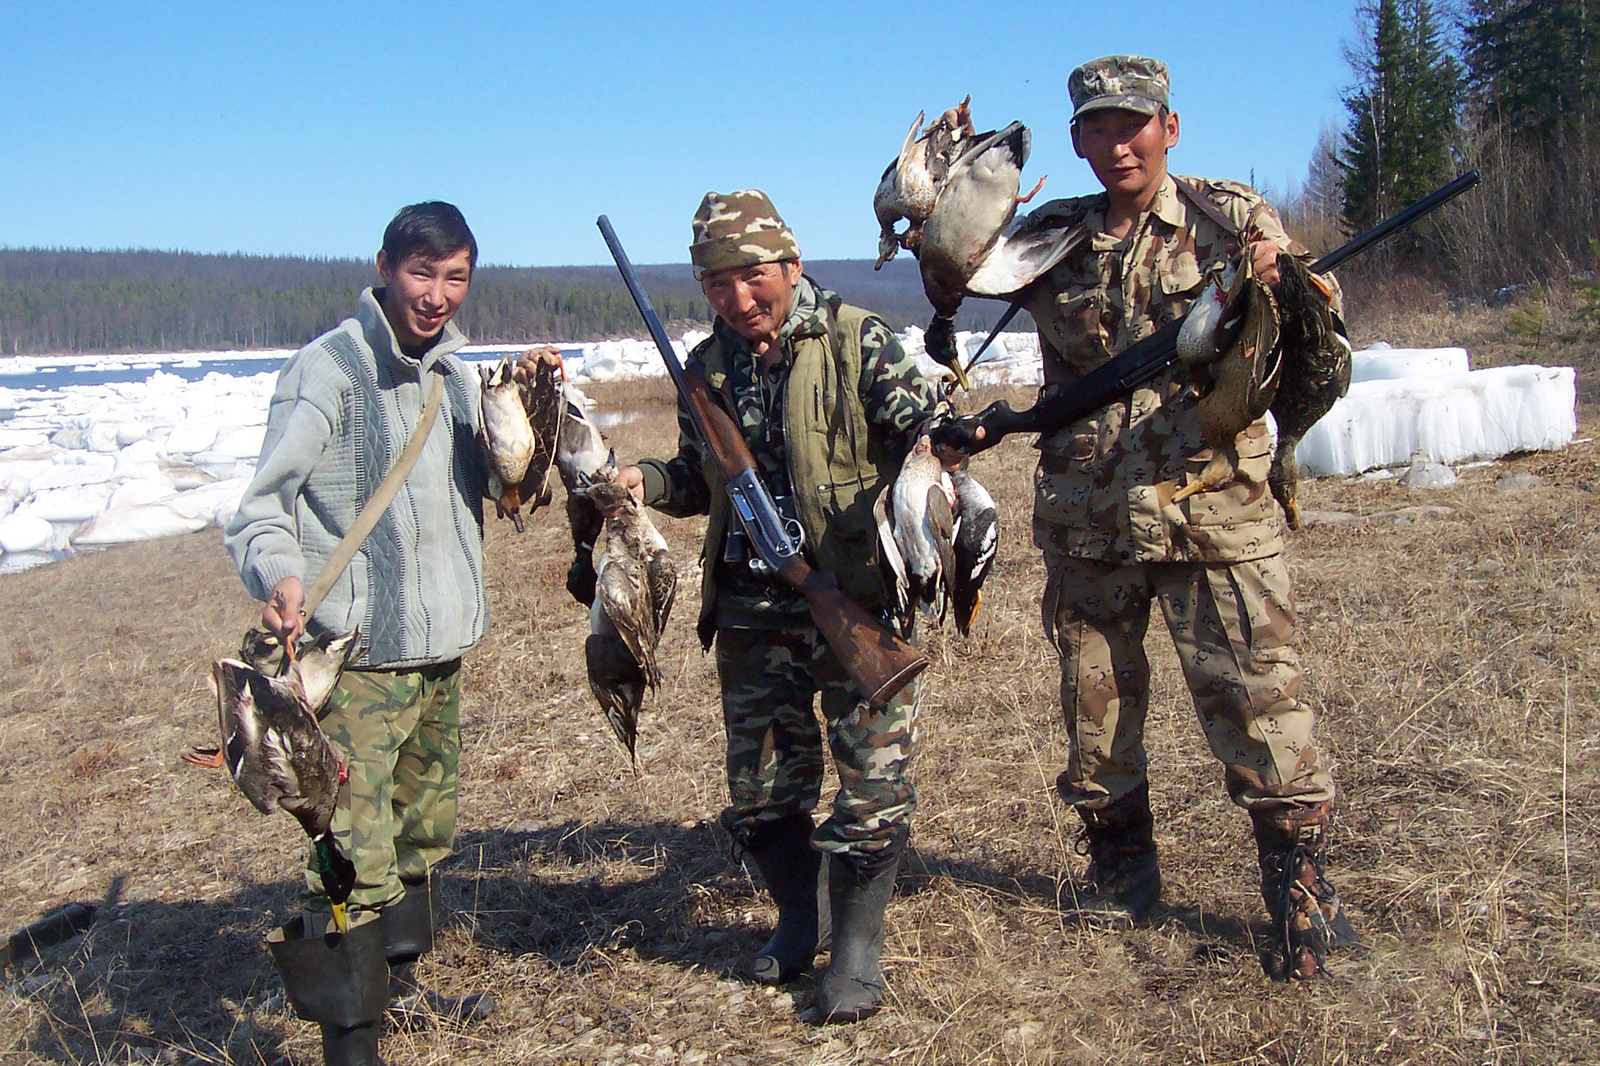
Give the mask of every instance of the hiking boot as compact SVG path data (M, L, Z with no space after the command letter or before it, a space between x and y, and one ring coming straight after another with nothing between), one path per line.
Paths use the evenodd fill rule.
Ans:
M1272 931L1272 951L1263 961L1269 975L1279 980L1306 979L1326 972L1326 955L1332 950L1358 950L1364 945L1343 910L1337 891L1326 876L1326 852L1331 821L1329 801L1314 805L1252 812L1261 876L1261 890Z
M894 884L902 851L909 836L909 830L903 823L889 843L879 851L863 855L831 855L828 868L832 921L831 963L818 985L816 1003L822 1024L853 1022L869 1017L880 1008L885 988L880 962L885 933L884 915Z
M383 955L383 934L379 920L351 927L347 933L308 937L302 916L268 936L268 946L291 1005L299 1018L319 1023L325 1066L382 1066L378 1046L388 976Z
M754 958L751 971L754 978L763 984L781 985L809 969L830 924L826 864L809 840L814 827L809 814L800 812L753 833L746 850L759 869L764 884L779 909L779 920L771 937Z
M421 883L404 883L405 896L382 910L381 917L388 974L388 1003L385 1011L395 1027L409 1029L424 1028L442 1021L472 1022L487 1018L497 1005L493 997L480 993L457 998L448 997L436 992L417 981L412 971L417 960L433 947L439 909L437 905L437 873Z
M1153 819L1150 808L1148 783L1141 783L1136 789L1096 810L1079 804L1076 809L1084 823L1076 841L1078 853L1088 855L1090 862L1082 878L1063 887L1062 902L1064 914L1086 923L1113 926L1131 925L1142 918L1160 898L1161 882L1153 836Z

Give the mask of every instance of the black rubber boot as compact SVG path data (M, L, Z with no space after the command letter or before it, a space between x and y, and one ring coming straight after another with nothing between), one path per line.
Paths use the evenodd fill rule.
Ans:
M434 873L427 882L405 883L405 896L382 911L385 954L389 972L387 1013L394 1024L401 1028L423 1028L442 1020L475 1021L488 1017L497 1006L492 997L481 992L458 998L446 997L423 985L414 978L412 971L417 960L433 947L439 912L437 905L437 877Z
M885 935L884 914L895 883L900 857L909 834L904 826L884 849L866 856L835 855L830 858L829 875L832 918L832 940L830 964L817 989L817 1006L822 1024L860 1021L878 1011L885 987L879 962Z
M759 982L776 985L785 983L809 969L830 924L824 857L811 846L812 821L810 815L802 812L772 824L753 836L746 849L760 871L764 884L779 909L779 921L770 939L754 958L751 975Z
M1361 938L1350 923L1336 891L1326 875L1326 853L1331 822L1330 804L1325 801L1313 806L1284 808L1252 813L1261 877L1261 890L1272 930L1272 951L1261 960L1268 975L1279 980L1304 979L1324 973L1329 951L1359 951L1363 946Z
M298 1017L320 1023L325 1066L383 1066L377 1052L381 1020L387 998L388 968L384 959L382 923L377 920L353 927L346 933L307 937L301 917L268 936L268 946L289 999Z
M1161 885L1147 782L1096 811L1079 804L1076 808L1083 823L1078 839L1078 850L1091 859L1082 880L1066 885L1062 901L1064 914L1082 922L1107 925L1130 925L1142 918L1159 899Z

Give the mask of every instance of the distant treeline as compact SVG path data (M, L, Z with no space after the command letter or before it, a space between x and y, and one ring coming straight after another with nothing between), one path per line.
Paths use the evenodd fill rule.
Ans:
M377 280L370 262L355 260L201 254L144 250L101 251L0 248L0 353L155 351L298 347L352 314L361 289ZM639 316L614 269L607 267L512 267L481 265L458 321L476 343L511 343L590 340L645 335ZM868 260L808 261L808 272L848 300L880 313L897 329L927 322L930 313L913 260L903 258L874 273ZM641 266L639 272L659 314L677 328L710 322L710 310L687 265ZM972 300L960 319L962 328L985 328L996 319L1003 305ZM1028 328L1025 315L1014 328Z

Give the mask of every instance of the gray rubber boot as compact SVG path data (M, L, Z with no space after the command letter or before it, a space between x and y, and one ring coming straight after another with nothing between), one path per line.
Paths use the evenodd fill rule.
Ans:
M767 890L779 908L779 919L773 934L753 959L752 976L761 983L776 985L785 983L809 969L830 924L824 857L810 845L813 824L809 814L795 814L764 829L745 848L758 867Z
M816 1003L822 1024L859 1021L877 1012L883 999L884 983L879 961L885 937L884 914L894 886L900 858L909 834L904 827L884 849L867 856L831 855L829 873L832 920L832 940L830 966L818 986Z
M373 921L353 927L345 934L306 937L302 918L298 918L269 936L267 943L291 1005L299 1018L320 1023L325 1066L383 1066L378 1055L380 1024L387 999L388 968L384 959L382 922Z
M389 972L387 1013L394 1024L401 1028L422 1028L442 1020L475 1021L488 1017L498 1004L488 994L478 993L458 998L444 996L419 983L412 974L415 962L433 947L438 916L437 874L432 874L427 882L405 883L405 896L382 911L385 954Z

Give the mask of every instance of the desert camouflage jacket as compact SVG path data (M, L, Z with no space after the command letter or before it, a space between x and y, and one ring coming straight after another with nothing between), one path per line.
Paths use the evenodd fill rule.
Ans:
M696 361L709 345L719 345L730 371L723 380L712 382L741 428L763 482L775 496L793 496L791 444L786 438L786 424L809 424L826 415L827 402L820 396L793 396L789 387L795 343L804 338L827 338L829 331L828 303L838 304L838 296L805 277L797 288L794 305L780 333L783 355L771 376L763 376L747 341L719 318L708 341L690 355ZM940 409L938 393L882 320L870 314L861 319L859 405L870 438L859 442L863 458L874 456L892 479L912 432L925 427ZM779 581L755 577L748 568L708 558L705 565L717 568L716 626L765 627L809 624L809 613L802 595ZM703 449L685 408L679 403L679 453L669 461L641 459L647 503L674 516L715 513ZM801 503L802 519L808 503L819 503L824 511L846 510L851 520L860 517L860 562L876 562L870 522L871 496L863 496L860 502L836 508L834 499ZM708 529L707 551L720 557L721 530ZM799 419L791 420L784 405L796 402L807 404ZM806 485L802 492L826 494L827 486ZM873 496L878 488L875 474L864 486ZM831 571L826 559L813 561Z
M1265 481L1271 458L1267 425L1259 420L1237 437L1238 476L1232 486L1172 504L1173 491L1197 476L1212 454L1201 433L1189 370L1178 369L1074 425L1040 437L1042 457L1035 479L1035 541L1041 548L1113 563L1241 561L1273 555L1282 549L1281 515ZM1051 201L1033 213L1030 222L1085 227L1089 238L1046 275L1026 305L1038 326L1046 387L1064 386L1185 313L1200 291L1205 273L1237 253L1239 241L1185 198L1169 175L1150 208L1120 242L1105 233L1106 194ZM1309 251L1287 236L1275 211L1249 186L1229 181L1185 178L1242 232L1252 229L1309 263Z

